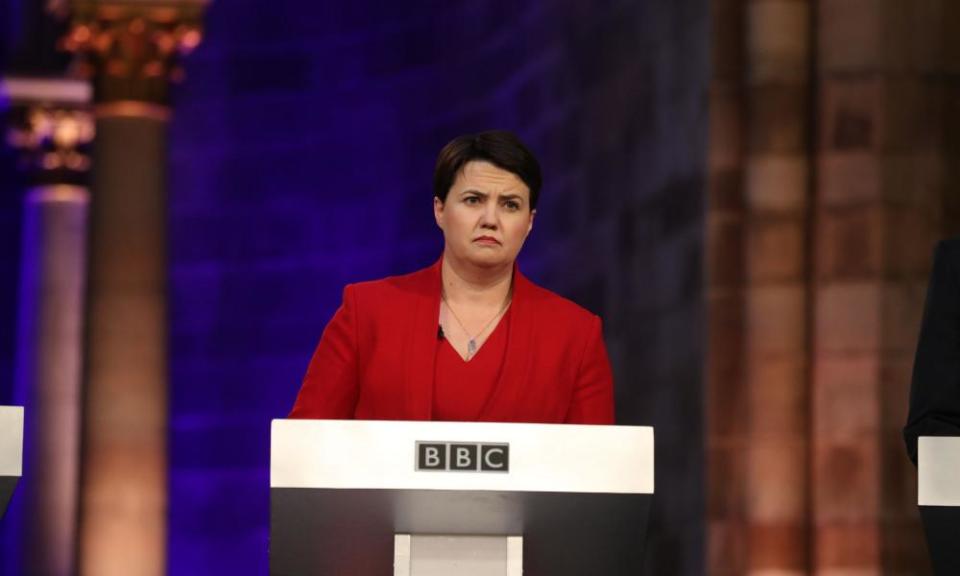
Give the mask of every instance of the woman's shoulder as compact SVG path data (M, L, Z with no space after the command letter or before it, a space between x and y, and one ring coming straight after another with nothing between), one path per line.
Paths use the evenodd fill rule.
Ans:
M376 299L391 299L429 295L432 289L436 293L439 280L434 266L430 266L407 274L388 276L383 278L352 283L347 285L345 291L365 300Z

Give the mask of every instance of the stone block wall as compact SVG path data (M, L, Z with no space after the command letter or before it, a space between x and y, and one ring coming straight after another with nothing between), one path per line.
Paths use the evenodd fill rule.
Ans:
M809 2L802 0L715 0L714 28L741 32L713 35L715 63L711 91L710 207L708 213L708 291L710 335L708 397L732 400L708 402L709 571L714 574L762 573L775 569L785 574L924 574L930 571L916 511L916 471L907 459L900 432L905 421L911 368L933 246L938 239L957 234L956 148L950 127L957 109L955 33L946 19L957 10L951 3L932 0L912 3L872 0ZM793 531L761 526L769 517L792 518ZM810 23L805 42L788 40L805 21ZM806 76L810 79L800 90L782 85ZM805 53L807 65L790 65Z

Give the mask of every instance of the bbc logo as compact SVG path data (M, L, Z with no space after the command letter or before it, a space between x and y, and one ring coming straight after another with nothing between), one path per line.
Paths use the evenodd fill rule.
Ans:
M416 471L460 471L483 472L509 472L509 444L503 443L467 443L445 442L416 442Z

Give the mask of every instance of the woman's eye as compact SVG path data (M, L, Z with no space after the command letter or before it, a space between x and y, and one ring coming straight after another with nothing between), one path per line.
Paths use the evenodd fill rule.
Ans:
M469 196L464 199L465 203L470 204L478 204L480 200L479 197L475 196Z
M512 211L519 210L520 206L518 202L514 201L509 201L505 203L506 208L507 208Z

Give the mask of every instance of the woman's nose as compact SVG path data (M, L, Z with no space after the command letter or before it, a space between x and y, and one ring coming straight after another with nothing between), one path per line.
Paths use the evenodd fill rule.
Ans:
M496 204L492 202L487 202L482 213L481 225L488 228L497 228L497 215Z

